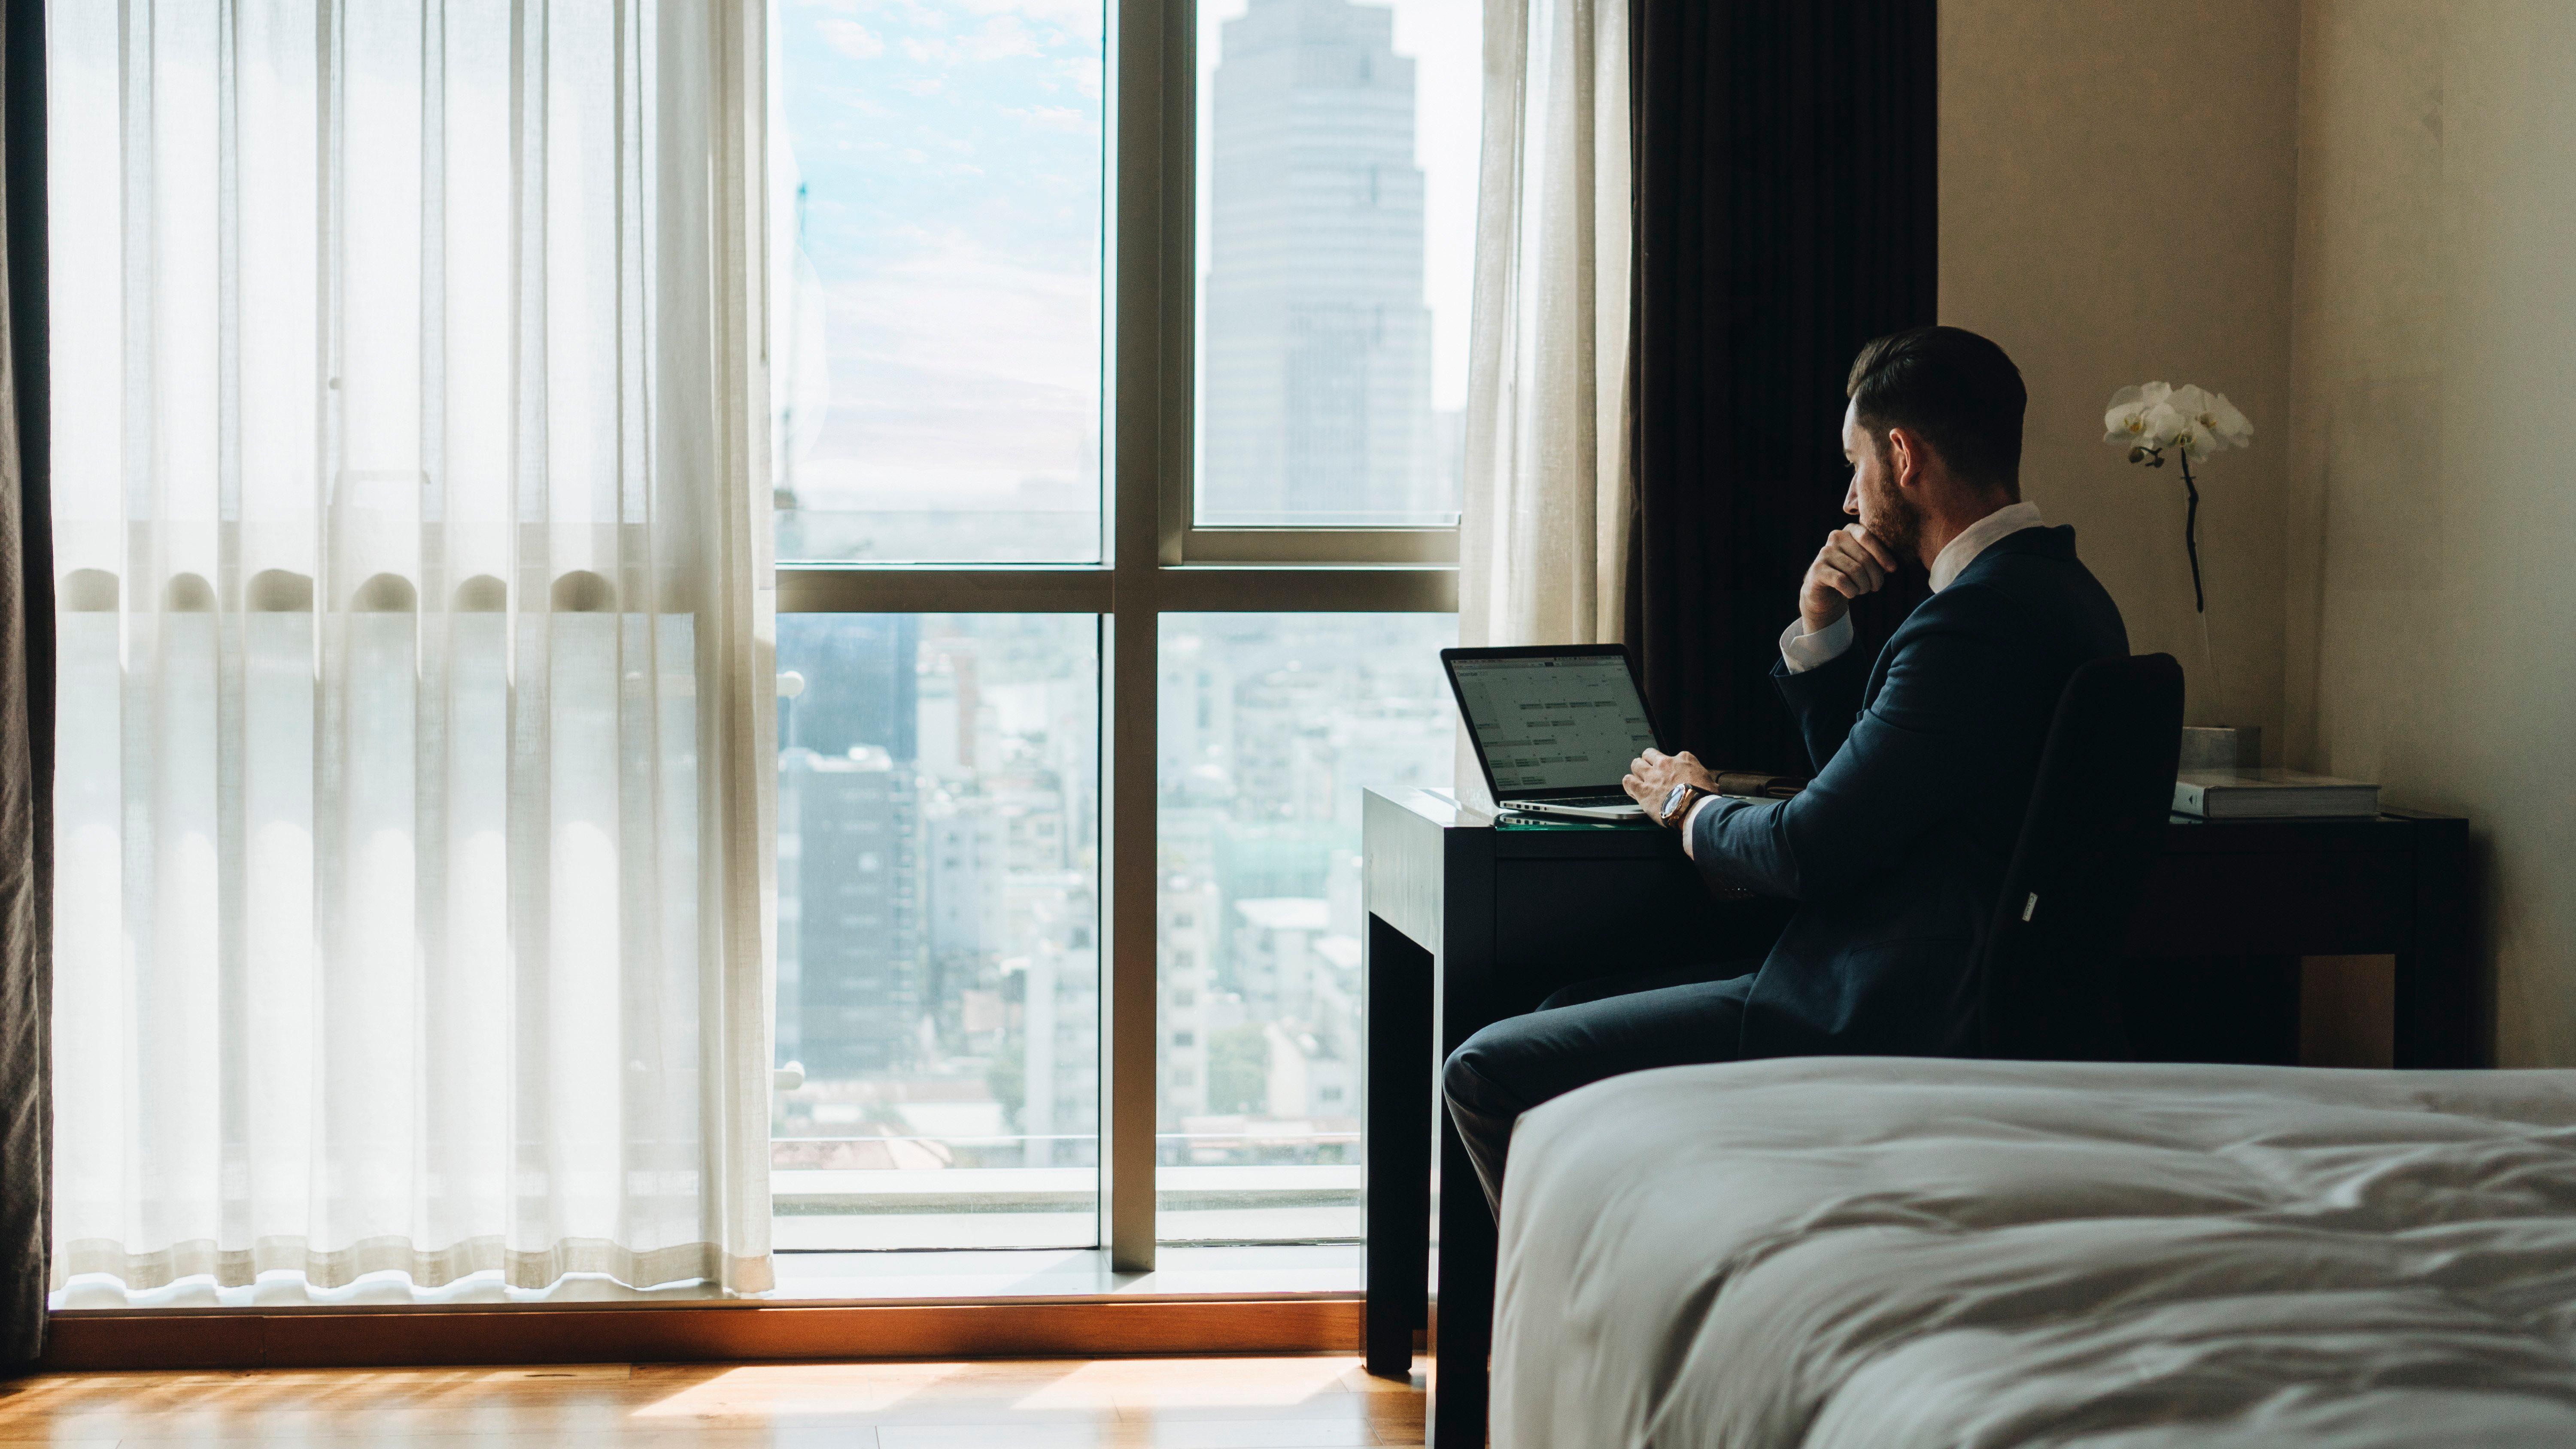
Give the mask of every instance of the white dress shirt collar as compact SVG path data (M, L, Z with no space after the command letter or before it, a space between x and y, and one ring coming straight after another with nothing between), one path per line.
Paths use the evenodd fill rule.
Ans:
M2023 501L2005 506L1977 521L1951 540L1936 556L1929 569L1929 588L1936 593L1945 589L1989 546L2008 535L2025 529L2043 526L2042 514L2034 503Z

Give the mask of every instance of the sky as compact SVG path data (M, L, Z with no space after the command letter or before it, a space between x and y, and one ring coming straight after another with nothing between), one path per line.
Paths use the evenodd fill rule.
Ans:
M811 271L787 299L787 356L827 363L828 387L810 378L798 387L796 488L808 506L935 509L1088 508L1096 498L1101 415L1104 9L1092 0L776 0L785 144L772 154L803 183L802 234ZM1435 332L1434 407L1463 403L1480 75L1479 0L1396 0L1396 49L1417 58L1418 157L1427 172L1428 277ZM1222 20L1241 13L1246 0L1211 0L1201 17L1202 111Z
M829 363L828 420L802 451L796 484L813 504L865 483L876 506L934 507L963 493L1011 497L1026 479L1068 496L1094 491L1099 414L1102 11L1074 0L780 0L785 125L803 190L801 235L814 272L792 325L821 330Z

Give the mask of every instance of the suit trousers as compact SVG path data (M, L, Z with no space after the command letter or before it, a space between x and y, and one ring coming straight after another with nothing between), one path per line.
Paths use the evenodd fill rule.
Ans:
M1759 959L1702 965L1577 983L1550 996L1533 1012L1494 1023L1473 1035L1446 1062L1442 1079L1443 1097L1497 1218L1507 1149L1520 1114L1567 1092L1616 1075L1652 1068L1737 1060L1745 1004Z

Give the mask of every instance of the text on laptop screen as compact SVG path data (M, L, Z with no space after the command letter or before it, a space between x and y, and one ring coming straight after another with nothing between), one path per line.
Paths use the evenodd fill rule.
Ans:
M1617 656L1457 660L1454 666L1464 707L1498 792L1571 788L1615 789L1633 759L1656 744L1625 661Z

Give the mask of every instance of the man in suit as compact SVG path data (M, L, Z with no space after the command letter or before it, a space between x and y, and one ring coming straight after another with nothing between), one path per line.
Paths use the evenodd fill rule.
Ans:
M1798 910L1766 958L1584 983L1474 1035L1447 1062L1443 1095L1496 1208L1506 1150L1518 1114L1590 1082L1637 1069L1791 1054L1956 1054L1972 1047L1976 993L1970 970L2019 830L2056 703L2076 667L2128 651L2118 608L2076 555L2072 528L2045 526L2017 481L2026 393L2016 367L1995 343L1962 329L1929 326L1878 339L1863 348L1850 373L1842 439L1853 470L1843 509L1859 520L1830 534L1806 572L1772 677L1800 726L1816 775L1804 793L1784 802L1715 797L1713 775L1690 755L1647 752L1623 783L1656 821L1681 832L1687 853L1710 880L1797 900ZM1848 604L1911 564L1928 569L1931 593L1871 661L1853 651Z

